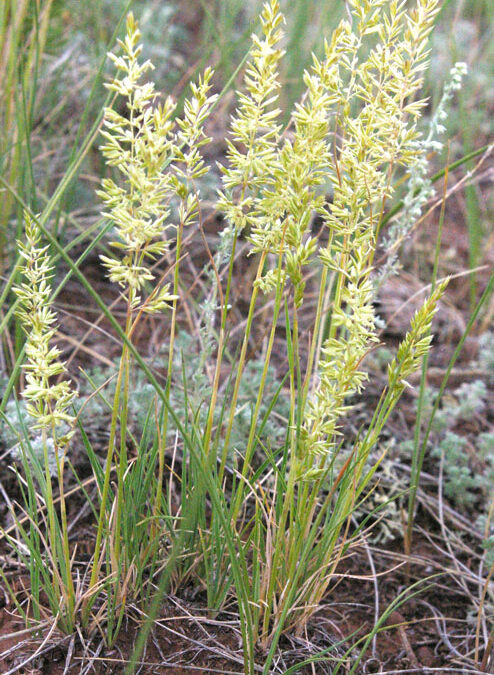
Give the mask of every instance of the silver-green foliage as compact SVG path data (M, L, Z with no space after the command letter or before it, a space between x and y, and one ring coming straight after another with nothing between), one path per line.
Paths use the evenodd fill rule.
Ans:
M443 400L443 404L434 416L433 427L433 441L432 456L443 461L444 481L444 493L454 502L462 506L479 506L482 511L489 507L489 497L494 476L494 446L492 433L488 432L477 433L470 441L468 436L458 434L460 424L467 422L475 424L485 407L488 399L488 389L484 380L475 380L462 384ZM426 389L425 412L430 415L437 393L432 389Z

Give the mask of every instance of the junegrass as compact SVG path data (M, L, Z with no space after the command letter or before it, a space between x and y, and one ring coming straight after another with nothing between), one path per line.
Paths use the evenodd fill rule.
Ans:
M109 170L98 192L103 205L103 228L110 233L100 260L110 282L117 287L125 319L123 327L72 260L47 225L55 203L51 201L38 217L24 201L25 239L18 241L23 261L16 268L17 315L26 334L23 394L35 424L18 436L23 464L18 470L23 506L13 513L17 535L7 537L30 573L32 614L25 621L37 623L51 615L62 632L101 633L109 646L114 645L129 605L141 605L153 619L164 592L191 582L205 589L209 611L218 613L235 597L241 622L245 673L254 673L256 647L265 651L263 673L268 673L283 632L301 633L327 593L337 565L359 533L351 521L383 457L372 454L409 378L425 360L432 341L431 323L447 282L437 280L437 258L431 292L417 311L388 368L387 381L368 420L352 438L342 428L368 378L366 358L379 342L374 305L378 284L375 251L397 183L423 161L431 146L422 140L418 122L426 102L419 98L429 58L428 40L439 8L437 0L419 0L413 10L398 2L351 0L352 17L341 22L303 77L304 92L296 106L282 110L283 17L277 0L272 0L261 9L261 35L254 34L236 104L215 208L222 216L221 246L208 256L204 276L209 286L198 304L201 355L194 378L187 375L187 353L178 350L188 232L203 228L202 182L209 170L207 128L219 98L213 91L214 73L209 67L192 83L179 110L171 96L161 101L148 77L153 64L142 60L139 27L132 13L127 16L125 36L110 57L116 72L107 85L113 101L104 108L101 151ZM111 411L105 460L97 455L81 414L74 409L75 393L64 378L57 348L49 346L54 334L52 264L58 255L97 303L123 344L110 398L102 387L93 391ZM65 488L69 473L79 484L95 521L95 541L90 564L84 575L76 574L67 530ZM257 264L243 336L237 346L229 339L236 254L242 236ZM235 431L259 307L270 301L269 318L262 364L243 439ZM147 316L168 316L160 379L144 359L134 338ZM153 394L148 398L139 429L131 428L129 406L138 368L146 375ZM87 454L96 488L90 495L70 464L70 448L77 441ZM285 339L279 386L268 392L267 385L280 334ZM286 417L274 444L262 434L280 405ZM306 326L308 271L317 282L315 314ZM418 435L408 523L411 529L421 459ZM152 620L146 622L133 658L136 663ZM311 230L316 215L327 237L319 239ZM41 433L41 461L32 445ZM65 179L65 185L78 169L75 160Z

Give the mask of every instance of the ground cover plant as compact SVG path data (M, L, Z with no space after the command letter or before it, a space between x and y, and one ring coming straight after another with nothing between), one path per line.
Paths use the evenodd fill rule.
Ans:
M32 665L44 672L166 672L400 672L399 667L487 673L492 647L492 413L489 402L493 278L481 259L482 230L473 177L489 179L490 144L449 147L444 167L433 174L432 156L443 151L452 108L466 83L466 64L452 64L432 102L425 93L432 29L451 4L430 0L348 0L345 16L317 49L296 88L296 70L283 62L296 51L312 14L297 3L296 28L286 26L279 1L271 0L260 8L250 46L235 71L231 62L217 73L197 62L179 96L160 96L152 79L153 63L144 56L137 13L123 11L109 42L112 50L100 63L62 179L45 175L46 192L36 186L34 111L39 63L46 43L52 3L4 9L7 43L26 41L25 76L9 88L19 115L5 117L4 128L15 129L13 149L4 144L2 186L6 196L3 255L6 264L1 302L4 393L0 407L8 473L2 536L6 673ZM442 261L448 205L465 182L467 275ZM95 181L100 218L68 209L86 197L74 178L91 157L100 174ZM465 312L440 361L434 351L454 313L449 288L468 277ZM330 614L364 582L375 592L370 618ZM419 253L416 264L427 280L399 297L397 279L413 236ZM460 642L432 601L445 591L462 602L455 617L466 626ZM472 381L447 387L476 331L481 335ZM229 22L240 10L220 5L202 8L203 29L208 36L217 11ZM396 409L401 398L415 402L415 422L402 409L398 433ZM417 237L425 217L437 211L436 233ZM392 559L394 585L384 593L380 579ZM450 187L451 172L465 166L468 172L455 190ZM388 542L388 556L375 565L381 543ZM413 627L407 632L403 613L411 605ZM105 77L106 99L98 99L98 81ZM438 643L420 628L433 623ZM43 659L57 649L61 665ZM6 73L12 73L12 56L6 47ZM198 630L192 637L183 633L190 621ZM96 117L85 138L84 129L91 114ZM401 304L415 307L407 318ZM467 526L475 512L475 531Z

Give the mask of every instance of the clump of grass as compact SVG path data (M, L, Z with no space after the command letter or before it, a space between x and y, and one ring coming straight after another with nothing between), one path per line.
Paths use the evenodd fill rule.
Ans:
M73 632L75 625L75 609L76 601L72 565L69 549L68 530L64 491L64 475L65 457L75 421L69 410L75 395L68 381L64 380L54 383L53 378L64 374L64 364L59 360L60 350L50 344L55 332L56 315L51 308L51 294L50 279L53 271L47 246L41 246L41 234L35 221L26 214L25 243L19 242L20 254L24 261L22 269L24 282L14 290L20 299L18 316L27 336L25 350L27 359L24 366L26 382L23 392L28 414L34 419L33 429L39 434L37 440L42 450L42 458L37 458L29 441L24 448L25 456L24 468L28 469L27 488L30 522L30 536L18 521L17 525L28 544L28 554L11 538L22 559L32 558L29 563L33 585L36 616L41 616L40 587L47 591L51 611L64 631ZM56 474L59 493L60 512L57 516L52 488L53 456L55 460ZM47 515L39 517L40 498L35 489L35 477ZM47 530L44 534L40 528L45 523ZM42 560L41 551L45 554L47 560Z
M97 527L89 574L75 599L63 504L63 458L59 460L60 523L56 513L48 468L43 479L50 536L47 542L35 518L36 504L28 493L25 507L33 527L22 534L34 556L52 560L68 598L62 619L51 606L62 630L71 631L76 624L89 633L103 628L107 644L115 643L129 601L145 604L154 595L151 618L166 587L192 579L206 590L210 611L218 611L235 595L241 620L246 673L254 672L254 649L258 643L267 653L263 672L268 673L281 634L289 629L301 633L326 592L338 563L352 539L351 518L380 461L369 462L370 453L412 374L430 348L432 320L446 285L440 282L420 308L389 366L387 381L368 424L343 449L341 424L369 378L365 358L378 342L372 275L377 238L394 189L396 170L413 167L425 151L416 123L426 101L416 100L428 62L427 40L439 7L437 0L421 0L409 11L400 2L381 0L350 0L351 18L343 20L303 78L306 90L284 130L278 100L281 87L278 72L282 58L283 18L277 0L270 0L261 12L262 36L254 35L242 89L238 94L217 208L225 217L221 251L210 259L212 289L203 316L211 377L203 411L189 398L187 368L177 374L176 350L185 230L201 225L200 182L208 170L201 150L209 141L204 128L218 98L210 93L213 74L209 68L192 87L180 117L170 96L160 103L152 82L144 81L153 64L140 61L139 29L130 13L119 53L109 55L118 72L107 87L124 100L124 112L105 109L102 153L114 173L102 181L100 196L113 229L110 254L100 256L110 282L117 285L126 311L124 328L111 317L123 343L111 404L111 422L105 462L101 462L81 424L82 439L94 472L97 498L89 499ZM258 262L242 343L225 384L231 295L236 247L242 232ZM245 378L249 378L248 347L263 294L271 299L272 307L263 364L259 371L244 438L235 433ZM146 315L170 314L164 385L160 385L134 345L135 331ZM141 366L157 396L150 402L138 437L128 428L131 395L136 367ZM286 372L281 374L288 386L267 394L275 340L282 330L286 336ZM318 279L316 311L306 349L300 322L309 269ZM72 399L65 384L49 389L46 381L36 398L62 420ZM265 444L262 437L279 399L286 396L287 418L284 433ZM315 214L329 234L324 245L310 232ZM47 312L50 291L45 280L38 311ZM37 256L32 235L25 248L27 255ZM35 369L34 351L27 347L28 369ZM176 406L176 384L181 381L183 404ZM29 309L30 295L20 292L25 314ZM44 335L45 352L54 332L47 326ZM178 512L172 508L172 493L180 494ZM176 439L174 453L166 452L170 435ZM156 262L167 263L159 277ZM59 367L46 373L48 379L61 371ZM38 474L28 479L34 487Z
M52 9L52 0L43 3L43 7L35 6L27 0L21 0L17 2L4 2L0 10L0 169L5 180L21 194L25 194L35 199L33 189L33 172L31 152L31 133L41 57L46 45L48 28ZM9 268L8 248L15 239L12 232L12 224L17 206L14 194L8 191L2 193L3 205L0 217L0 272ZM18 219L22 223L22 213Z

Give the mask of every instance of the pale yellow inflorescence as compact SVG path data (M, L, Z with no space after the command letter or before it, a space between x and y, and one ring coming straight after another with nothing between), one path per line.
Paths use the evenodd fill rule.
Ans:
M56 315L52 308L51 296L52 290L50 282L53 274L48 245L41 246L41 233L39 227L26 211L25 216L25 242L18 241L19 252L24 261L21 270L24 280L15 290L20 302L16 313L21 322L27 337L25 346L26 360L23 366L26 380L23 396L27 402L27 410L35 422L34 428L48 431L53 435L56 448L66 444L72 434L72 430L66 431L66 425L72 426L75 420L69 409L76 394L72 389L70 381L64 380L55 383L53 379L65 373L64 363L59 360L60 350L50 344L56 332ZM60 427L64 432L58 434Z
M325 211L325 221L331 232L330 246L320 254L323 264L344 278L339 299L333 306L332 325L338 329L324 343L320 365L320 382L309 404L304 427L303 443L311 454L326 456L337 443L338 419L349 409L345 399L361 389L368 375L360 366L372 343L376 342L372 284L369 277L375 246L376 230L385 201L392 193L391 171L396 164L407 166L413 162L418 151L415 121L423 105L423 101L413 101L412 97L422 86L422 73L427 64L427 37L438 9L438 0L420 0L415 10L405 11L405 2L360 1L353 0L351 4L357 21L357 33L353 32L348 22L343 22L326 51L327 59L333 57L338 74L328 83L331 91L340 98L338 105L341 117L338 121L343 136L336 143L336 164L331 175L334 193L333 202ZM379 40L366 59L359 64L359 50L364 37L369 34L376 34Z
M433 337L430 332L432 320L437 310L437 304L444 292L449 280L447 279L440 283L417 311L412 319L410 329L399 346L396 358L388 365L388 378L390 391L397 400L407 385L407 378L418 369L423 358L429 350Z
M276 106L280 84L278 78L278 64L284 52L277 47L283 35L281 27L283 18L279 10L279 3L275 0L265 5L261 17L263 40L254 34L252 38L253 44L244 79L245 93L238 93L238 106L232 119L231 126L232 140L227 139L227 149L228 167L222 167L224 192L220 192L217 207L223 211L235 230L239 232L248 226L252 228L256 227L261 216L259 204L259 192L271 178L273 164L276 160L281 126L277 120L281 112Z
M197 83L191 85L192 96L185 100L183 118L174 118L176 105L170 96L161 104L156 104L157 93L152 82L140 82L144 74L154 66L148 61L138 62L143 47L139 43L140 33L133 15L129 12L125 39L119 42L123 55L108 54L122 76L113 80L106 86L126 99L126 116L110 108L105 109L102 152L110 166L116 167L123 177L123 186L108 178L104 179L99 194L107 209L106 214L114 223L119 238L111 244L125 255L122 259L100 256L109 271L109 278L128 291L131 308L151 313L162 311L177 296L171 295L169 283L154 289L145 302L141 303L141 294L147 282L153 281L154 275L150 269L151 263L164 254L168 246L167 232L176 227L168 222L171 199L179 199L179 216L183 224L193 223L198 211L197 194L189 184L208 171L199 149L210 140L204 135L203 127L217 96L208 96L213 71L208 67Z
M419 151L415 122L425 102L412 100L422 83L422 73L427 64L427 38L438 9L438 0L419 0L414 10L405 11L405 3L397 0L350 0L353 21L342 21L325 47L324 60L314 59L312 69L304 75L307 91L293 113L291 127L282 136L277 105L283 17L277 0L265 4L261 17L263 37L253 36L253 47L244 80L245 92L238 94L238 107L232 119L232 140L227 141L229 165L223 170L223 188L217 203L236 232L248 227L252 252L262 252L279 261L256 281L264 292L291 281L296 307L303 303L305 284L303 270L317 252L323 265L339 278L332 310L330 335L323 344L317 370L318 382L305 408L298 457L328 456L338 440L338 420L347 412L349 396L361 390L368 376L361 364L368 350L377 341L373 306L374 292L370 278L377 230L384 203L392 194L392 171L396 165L410 166ZM193 97L186 101L183 118L173 122L175 105L169 97L163 105L154 106L156 95L152 83L138 84L143 74L153 66L148 62L139 65L139 32L132 15L128 15L126 39L120 43L124 56L110 56L124 76L107 86L126 98L128 116L106 110L103 152L110 165L116 166L125 178L124 188L106 178L101 194L120 237L113 245L125 252L122 260L101 256L111 279L128 289L132 309L140 305L143 286L154 278L147 262L165 253L170 200L178 196L182 221L192 223L198 208L197 195L189 191L187 184L207 171L198 148L208 141L202 129L215 97L209 97L211 70L192 89ZM173 299L168 284L156 289L142 306L145 311L160 311ZM322 250L309 229L316 212L329 230L329 244ZM323 192L330 186L333 194L330 204ZM369 50L367 39L375 42Z
M252 63L248 69L247 94L240 95L240 105L232 122L233 140L241 144L240 149L229 143L230 167L223 170L226 193L221 195L219 206L237 227L249 226L252 251L271 254L274 262L281 253L283 262L266 271L257 283L265 293L288 280L293 284L295 305L302 305L304 294L303 268L317 252L323 265L339 277L331 318L331 332L323 345L317 370L318 382L305 408L299 451L299 458L328 457L338 440L338 420L348 411L348 397L361 390L368 375L360 365L370 347L377 341L373 306L374 290L370 279L377 230L385 201L393 193L392 172L396 165L410 166L419 151L416 121L425 102L412 99L422 84L422 74L427 65L427 39L439 7L438 0L419 0L415 9L406 11L404 0L350 0L353 21L342 21L325 47L324 60L314 59L311 71L305 73L306 93L292 114L292 124L282 137L275 122L280 111L275 106L278 83L276 67L281 54L278 44L283 35L273 29L283 22L278 1L266 3L263 14L263 40L255 39ZM309 227L316 212L329 230L329 244L321 250ZM249 186L236 201L231 188L242 185L248 178ZM323 191L331 185L332 199L330 204Z

